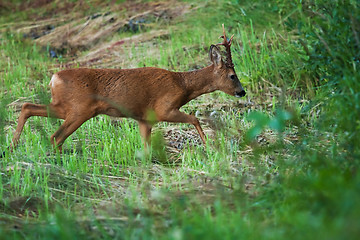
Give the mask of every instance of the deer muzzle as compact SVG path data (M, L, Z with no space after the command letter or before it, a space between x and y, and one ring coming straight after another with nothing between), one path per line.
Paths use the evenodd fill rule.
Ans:
M235 92L235 97L241 98L239 97L244 97L246 94L245 90L242 90L238 92Z

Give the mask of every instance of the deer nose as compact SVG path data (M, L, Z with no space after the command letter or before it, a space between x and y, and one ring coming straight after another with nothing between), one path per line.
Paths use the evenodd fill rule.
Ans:
M243 97L246 95L246 92L243 90L239 91L241 92L235 92L235 97L240 97L238 98Z

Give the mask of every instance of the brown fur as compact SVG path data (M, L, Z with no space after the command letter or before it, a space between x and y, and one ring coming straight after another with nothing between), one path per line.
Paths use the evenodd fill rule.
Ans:
M67 137L82 125L87 120L100 114L104 114L116 117L130 117L136 119L139 123L140 132L145 141L149 143L152 125L158 121L189 123L194 125L205 145L205 136L197 118L179 111L179 108L191 100L203 94L219 90L234 96L244 96L245 92L240 83L233 68L225 65L222 59L218 48L212 44L210 52L210 57L213 64L202 69L188 72L173 72L166 70L152 67L132 69L90 69L84 68L64 70L54 74L50 82L52 101L49 105L42 105L27 103L23 105L16 130L13 139L11 149L18 143L23 127L27 119L32 116L54 117L65 120L58 130L51 136L51 142L61 150L61 146Z

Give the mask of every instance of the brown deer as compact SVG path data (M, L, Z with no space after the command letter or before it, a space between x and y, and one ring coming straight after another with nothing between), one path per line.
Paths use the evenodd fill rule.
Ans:
M52 144L61 151L61 147L65 140L86 121L100 114L104 114L116 117L130 117L138 121L140 133L144 140L145 145L149 144L151 131L153 124L158 121L185 123L193 124L205 145L205 136L197 118L179 111L179 108L191 100L203 94L219 90L236 97L242 97L246 95L235 72L231 56L230 46L234 35L229 40L226 36L223 24L223 42L217 45L224 45L227 55L224 62L219 49L215 44L210 46L210 55L211 65L202 69L186 72L173 72L159 68L149 67L130 69L93 69L83 68L63 70L53 75L50 82L52 101L49 105L41 105L29 103L23 104L10 149L11 152L18 142L25 123L29 117L36 116L59 118L65 120L59 128L50 138ZM152 113L153 117L148 116Z

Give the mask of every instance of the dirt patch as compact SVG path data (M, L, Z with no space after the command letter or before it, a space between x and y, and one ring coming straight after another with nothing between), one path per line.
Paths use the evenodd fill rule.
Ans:
M39 214L39 209L41 209L45 208L45 204L43 200L39 198L35 197L29 197L25 196L23 197L19 197L11 200L6 204L0 202L0 208L3 212L7 213L5 212L11 213L19 217L21 217L27 214L31 215L36 216Z
M56 1L52 0L36 0L34 1L27 1L20 4L19 9L19 10L23 11L30 8L38 8L43 7L48 4Z
M10 3L6 1L0 1L0 12L10 11L13 7L12 3Z
M70 14L70 13L78 15L87 12L91 12L91 9L103 8L110 4L106 1L94 0L79 0L75 1L71 0L34 0L30 1L24 1L18 6L18 10L27 12L28 20L42 20L51 18L58 17Z
M154 28L158 28L161 23L168 22L177 17L186 13L190 10L190 5L174 1L164 2L150 2L146 3L132 2L128 2L112 6L110 11L99 12L91 14L85 14L83 9L81 12L62 10L61 5L65 9L77 9L82 1L68 5L64 5L58 1L40 0L25 4L25 8L37 8L46 9L46 17L50 11L54 11L50 8L54 6L59 6L58 11L45 19L29 22L20 23L12 28L21 33L26 37L33 39L38 44L45 47L49 46L52 52L50 56L67 55L74 56L85 50L97 51L91 49L100 47L106 49L115 47L122 44L122 39L111 42L111 38L114 38L121 33L126 32L135 33L148 31ZM153 35L157 36L158 32Z
M160 53L157 48L154 48L153 43L154 39L167 36L170 32L167 30L153 30L148 32L142 33L118 40L102 44L97 47L92 48L88 53L78 58L74 61L64 66L65 68L72 67L76 65L89 67L106 68L121 67L126 65L127 68L131 68L138 67L138 61L141 57L141 53L135 52L129 54L130 50L133 46L141 45L142 47L147 49L147 53L155 58L160 56Z

